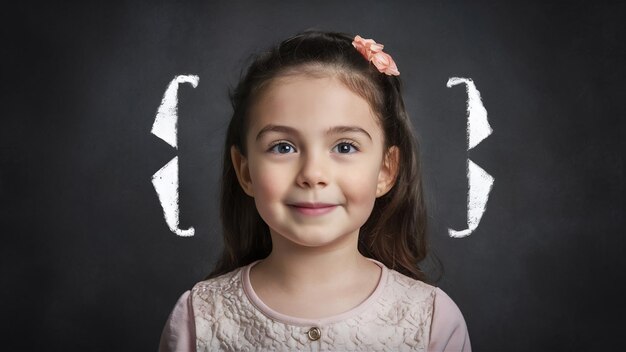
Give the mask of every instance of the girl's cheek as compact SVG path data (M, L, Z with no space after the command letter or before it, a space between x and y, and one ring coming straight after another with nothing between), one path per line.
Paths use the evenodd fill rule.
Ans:
M377 185L378 175L370 170L353 170L349 173L349 177L342 178L342 188L354 202L365 202L371 200L372 197L375 197Z
M283 169L275 165L271 167L260 167L251 172L251 176L255 193L268 195L277 194L289 184L289 181L286 176L288 173Z

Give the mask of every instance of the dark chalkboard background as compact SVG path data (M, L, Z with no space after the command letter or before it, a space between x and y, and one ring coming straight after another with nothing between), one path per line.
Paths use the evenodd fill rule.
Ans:
M465 315L474 351L615 351L624 331L623 274L625 267L625 119L626 5L616 2L412 2L355 1L339 4L329 1L299 2L169 2L85 3L49 2L2 5L2 122L0 126L1 276L2 350L156 351L162 327L177 298L209 272L221 247L218 213L218 176L223 140L230 110L226 89L235 84L250 54L306 28L344 31L382 42L397 63L406 87L405 100L422 146L433 248L446 267L439 285L453 298ZM451 76L471 77L480 90L494 133L470 153L471 159L496 178L483 220L473 234L460 240L448 237L446 228L465 229L466 94L463 86L445 88ZM195 237L179 238L168 230L150 178L153 174L176 154L180 160L181 227L195 226ZM199 74L198 88L182 85L179 94L179 152L149 132L167 83L177 74Z

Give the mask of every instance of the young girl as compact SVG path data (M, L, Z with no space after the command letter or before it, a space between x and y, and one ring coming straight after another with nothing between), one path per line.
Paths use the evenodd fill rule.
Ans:
M416 141L404 106L398 70L392 58L374 40L332 32L307 31L284 41L270 51L257 57L231 96L234 112L226 136L221 193L221 218L224 230L224 250L216 267L208 277L181 296L169 317L161 337L160 351L248 351L265 350L404 351L471 351L470 342L464 318L455 303L440 289L425 283L427 277L417 265L426 255L426 218Z

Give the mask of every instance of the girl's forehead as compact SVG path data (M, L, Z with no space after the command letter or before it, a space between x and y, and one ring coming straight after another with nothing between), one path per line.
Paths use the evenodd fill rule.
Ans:
M250 110L250 132L254 133L268 124L290 125L296 128L310 131L326 129L339 125L358 126L373 133L381 133L378 119L368 101L345 86L339 79L332 77L314 77L298 75L276 78L265 87Z

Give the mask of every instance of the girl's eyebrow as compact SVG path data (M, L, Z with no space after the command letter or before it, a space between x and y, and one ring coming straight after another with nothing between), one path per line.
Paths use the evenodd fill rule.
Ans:
M268 124L260 130L256 137L257 142L263 134L270 132L281 132L297 135L301 134L297 130L293 128L288 126L280 125ZM326 130L325 134L327 135L344 133L349 132L356 132L364 134L371 140L373 139L370 134L362 128L357 126L334 126Z

